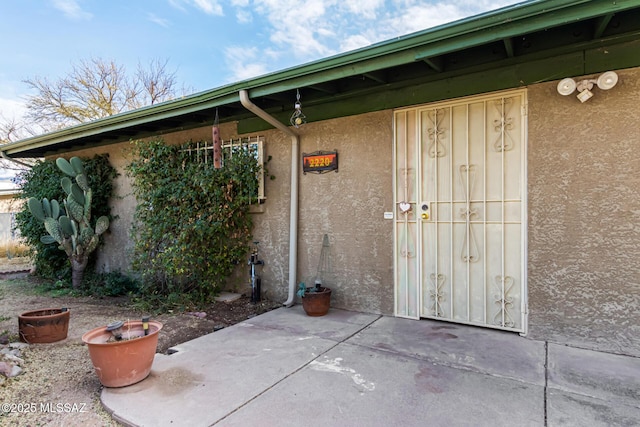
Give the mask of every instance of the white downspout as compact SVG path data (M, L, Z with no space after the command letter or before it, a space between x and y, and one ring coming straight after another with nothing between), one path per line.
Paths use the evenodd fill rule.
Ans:
M288 300L282 304L288 307L292 306L295 298L297 285L296 281L297 263L297 242L298 220L298 172L299 142L299 135L294 131L260 108L252 103L246 90L239 90L240 102L245 108L275 127L291 136L291 179L290 210L289 275Z

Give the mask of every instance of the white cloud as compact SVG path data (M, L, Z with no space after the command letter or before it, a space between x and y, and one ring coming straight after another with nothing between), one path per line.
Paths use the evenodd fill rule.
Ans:
M86 20L91 19L93 15L90 13L82 10L82 9L76 0L53 0L53 4L55 8L61 11L69 18L75 20Z
M368 20L375 19L378 15L378 10L384 8L385 0L368 0L366 1L346 1L340 5L344 8L346 8L347 12L363 18Z
M0 98L0 115L6 119L20 121L24 116L26 110L24 102L19 101L15 99Z
M203 11L208 14L212 15L223 16L223 10L221 5L215 0L193 0L195 6Z
M372 42L368 37L362 34L356 34L347 37L341 41L340 46L340 51L345 52L353 50L370 45Z
M384 21L384 28L398 35L402 35L434 27L449 22L454 21L464 16L458 6L454 2L448 3L435 3L437 4L421 3L411 5L401 10L398 15L391 17Z
M509 1L467 0L462 0L443 2L427 2L420 0L394 0L392 9L388 4L384 13L379 13L375 20L369 21L360 27L358 32L343 37L340 47L341 52L355 49L386 40L431 28L501 7L510 3Z
M186 8L183 5L183 4L185 0L168 0L169 5L176 9L177 9L183 12L186 12Z
M250 48L239 46L230 46L225 49L225 63L231 74L229 81L238 81L252 78L266 73L268 69L266 63L258 58L259 49L255 46Z
M480 13L484 11L488 11L498 9L503 7L507 5L517 4L513 1L497 0L458 0L459 7L464 16L471 16ZM525 0L520 0L523 2Z
M336 4L336 0L310 0L302 3L295 0L254 0L255 13L259 13L266 17L271 27L271 33L270 40L278 46L291 50L293 54L301 58L324 56L334 53L331 45L335 44L335 33L331 17L327 15L327 10Z
M253 17L251 13L249 11L243 10L238 10L236 13L236 18L238 22L238 23L243 24L251 23L253 21Z
M182 11L186 11L185 5L197 8L209 15L223 16L224 14L222 6L218 0L169 0L169 4L173 7Z
M162 18L152 13L147 13L147 18L148 20L161 26L167 28L170 26L170 21L164 18Z
M293 65L364 47L375 43L429 28L510 4L508 0L372 0L353 1L333 0L231 0L230 5L235 8L237 22L260 25L260 32L268 37L273 51L268 58L263 51L258 57L255 47L266 47L269 43L258 38L250 51L252 55L240 55L243 49L238 46L227 48L225 54L233 76L239 79L248 78ZM287 58L285 62L277 62L278 58Z

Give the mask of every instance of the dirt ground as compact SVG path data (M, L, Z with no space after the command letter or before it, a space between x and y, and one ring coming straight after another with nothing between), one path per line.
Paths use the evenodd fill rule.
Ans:
M39 295L35 289L37 280L25 275L0 274L0 336L8 335L11 341L17 341L18 331L18 314L35 309L68 307L71 312L68 336L65 340L49 344L31 344L21 352L23 372L19 375L5 380L0 386L0 404L9 404L12 412L0 411L0 426L119 426L102 407L98 398L102 388L92 366L87 347L81 341L82 334L91 329L105 325L115 320L139 319L147 313L138 312L128 307L126 298L54 297ZM183 313L165 313L151 318L162 323L157 352L164 353L171 347L278 307L280 303L269 301L252 304L246 295L233 302L218 302L200 309L206 316Z

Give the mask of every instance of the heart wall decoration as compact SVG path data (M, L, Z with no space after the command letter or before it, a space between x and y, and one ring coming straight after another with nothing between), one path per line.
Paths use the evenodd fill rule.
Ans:
M399 204L399 208L401 212L406 214L408 212L411 210L411 204L406 202L400 202Z

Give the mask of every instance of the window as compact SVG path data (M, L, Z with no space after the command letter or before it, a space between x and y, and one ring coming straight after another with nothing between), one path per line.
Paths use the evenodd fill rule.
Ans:
M224 159L233 156L234 151L241 149L246 150L250 150L254 155L261 168L258 177L258 193L257 195L258 203L262 203L266 200L264 188L264 138L260 136L256 137L241 138L234 140L222 141L223 161L224 166Z

